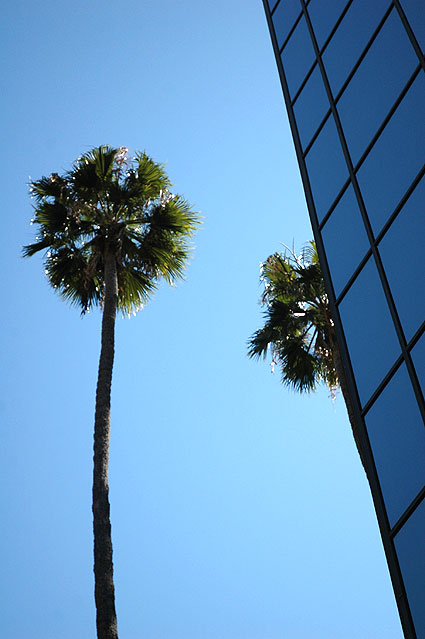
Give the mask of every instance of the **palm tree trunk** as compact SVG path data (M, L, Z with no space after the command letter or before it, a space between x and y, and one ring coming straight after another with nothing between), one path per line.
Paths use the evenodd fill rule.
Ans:
M353 435L360 458L365 471L366 471L363 452L358 435L356 422L355 419L355 414L353 409L351 397L349 393L344 370L341 358L338 344L335 336L332 340L332 349L335 368L342 393L345 403Z
M94 442L93 503L94 561L96 617L97 635L98 639L118 639L113 576L112 545L110 515L108 476L110 428L110 403L112 374L114 355L115 323L118 295L118 288L116 259L113 253L106 251L104 272L105 292L102 322L101 348L96 395Z

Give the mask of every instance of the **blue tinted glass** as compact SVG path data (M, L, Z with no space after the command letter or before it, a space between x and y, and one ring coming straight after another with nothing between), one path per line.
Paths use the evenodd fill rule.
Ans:
M291 97L295 95L315 59L314 49L312 43L304 17L302 17L286 45L282 53L281 57L288 86Z
M343 94L338 103L338 110L354 166L371 140L417 65L418 59L399 17L397 12L393 11L388 18Z
M425 503L423 500L396 536L394 541L410 607L416 632L418 639L423 639L425 635L425 549L424 541L425 521Z
M339 91L383 16L390 3L389 0L354 0L341 22L336 32L333 36L323 55L323 61L325 65L329 81L335 96Z
M392 293L405 334L408 342L425 319L425 276L425 253L424 249L425 227L425 178L422 179L385 235L379 245L379 249Z
M329 108L329 103L324 86L320 70L316 65L306 84L298 97L294 106L294 111L303 149L307 146Z
M343 327L362 405L369 399L400 354L400 349L398 341L374 261L370 258L343 299L339 307Z
M343 186L348 177L348 171L340 143L334 119L331 114L308 153L306 157L306 163L317 214L320 223Z
M422 393L425 398L425 333L412 350L411 354L420 385L421 385Z
M270 0L269 3L270 11L274 11L273 10L279 0Z
M390 524L392 527L425 485L425 429L405 365L403 363L369 411L366 417L366 425Z
M425 94L425 75L421 72L409 90L364 162L357 174L364 200L374 232L378 233L422 167L425 159L425 120L424 116Z
M301 12L301 5L299 0L281 0L280 3L272 17L279 49L281 48L294 24Z
M308 7L308 10L319 48L321 48L331 31L346 5L348 0L311 0Z
M322 236L336 296L337 297L370 247L353 188L350 184L347 190L327 221L322 231Z
M423 0L401 0L401 4L411 27L422 50L425 51L425 6Z

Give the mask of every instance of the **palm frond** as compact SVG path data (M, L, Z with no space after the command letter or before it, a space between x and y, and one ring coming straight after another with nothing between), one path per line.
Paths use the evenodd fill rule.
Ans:
M166 191L172 185L165 170L165 165L154 161L144 152L137 152L135 158L133 166L127 178L126 183L134 189L134 194L138 199L142 198L146 201L150 200L154 200L160 196L161 191Z
M93 149L79 157L74 164L68 176L73 181L73 186L76 191L87 191L87 192L100 190L112 181L115 159L120 150L105 145Z
M56 173L52 173L49 177L43 176L41 179L30 182L29 188L30 194L37 202L42 202L49 198L61 199L66 197L68 193L68 184L66 178L60 176Z
M124 316L141 310L157 287L156 282L148 275L133 267L120 270L118 274L118 307Z

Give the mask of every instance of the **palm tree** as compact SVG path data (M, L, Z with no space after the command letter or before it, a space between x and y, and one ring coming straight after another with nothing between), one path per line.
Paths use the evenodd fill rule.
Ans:
M127 159L127 149L99 146L77 158L71 170L63 175L53 174L31 182L30 190L35 202L35 215L32 222L38 224L38 236L35 242L24 247L23 256L31 256L40 251L45 251L44 267L49 282L62 297L81 308L83 314L95 305L102 308L101 348L97 382L94 434L93 506L95 596L97 633L98 639L118 639L115 606L108 478L110 427L110 400L114 350L115 317L118 309L125 315L139 311L155 290L162 277L169 284L182 277L190 251L189 241L200 221L186 200L169 192L170 182L163 165L156 163L144 153L138 153L132 160Z
M260 302L265 308L264 326L253 334L248 343L248 353L250 357L265 359L270 350L272 358L272 371L277 364L280 368L283 384L300 392L314 391L319 383L326 383L333 397L339 387L342 392L358 452L363 464L363 455L358 437L355 423L354 412L348 390L332 317L315 244L311 242L304 247L299 257L287 247L284 253L273 253L261 267L261 279L264 284L264 291Z

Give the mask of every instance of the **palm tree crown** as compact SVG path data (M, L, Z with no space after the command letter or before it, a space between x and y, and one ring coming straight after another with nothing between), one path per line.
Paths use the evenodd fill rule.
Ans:
M31 256L39 251L45 250L45 272L52 286L64 297L81 308L83 313L104 301L104 264L106 251L115 253L118 281L118 308L125 314L138 311L154 291L161 276L169 283L181 277L189 254L189 240L200 220L181 196L170 193L170 182L163 165L155 162L144 153L137 153L131 161L126 158L127 149L101 146L89 151L77 159L71 170L63 175L55 173L30 183L30 191L35 200L35 215L32 222L39 225L39 234L35 242L24 247L24 256Z
M283 383L301 392L314 390L319 382L325 382L333 394L339 382L334 359L336 344L333 323L315 244L311 241L303 248L300 257L287 248L284 253L273 253L261 267L261 279L264 284L264 291L260 302L265 306L264 326L253 334L249 341L249 357L265 358L269 349L272 356L272 365L280 365Z

